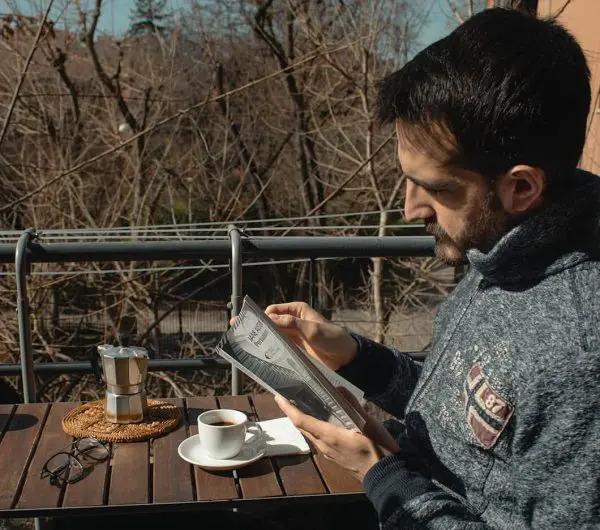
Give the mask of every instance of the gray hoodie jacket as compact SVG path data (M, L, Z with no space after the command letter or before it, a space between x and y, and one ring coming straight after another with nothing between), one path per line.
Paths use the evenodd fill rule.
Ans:
M359 356L340 372L363 389L372 400L401 420L392 426L402 448L401 453L381 459L364 477L365 492L378 512L384 528L509 528L600 528L600 179L588 173L578 171L571 190L507 233L487 255L473 249L467 253L471 268L441 308L435 320L432 350L422 366L403 354L359 336Z

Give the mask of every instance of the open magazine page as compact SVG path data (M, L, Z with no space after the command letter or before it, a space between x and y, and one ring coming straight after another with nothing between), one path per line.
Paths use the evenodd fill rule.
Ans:
M267 316L249 297L245 297L243 306L234 324L224 335L216 349L218 353L271 392L280 394L305 413L322 420L341 425L350 430L359 431L363 426L364 420L347 402L307 358L305 354L278 331Z
M363 391L324 364L319 360L308 354L304 357L309 360L334 387L343 387L349 391L358 401L362 405L364 404L365 400Z

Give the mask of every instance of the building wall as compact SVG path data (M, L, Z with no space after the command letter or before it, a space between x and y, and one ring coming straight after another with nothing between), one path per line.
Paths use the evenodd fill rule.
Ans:
M588 133L583 155L580 164L583 168L596 173L600 173L600 100L598 96L600 92L600 0L544 0L539 0L538 7L538 16L543 17L554 16L562 10L557 20L573 34L583 48L586 55L592 76L591 82L592 96L592 104L588 121Z

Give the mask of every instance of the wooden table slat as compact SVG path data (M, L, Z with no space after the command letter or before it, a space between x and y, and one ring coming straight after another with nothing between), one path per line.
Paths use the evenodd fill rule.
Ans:
M194 466L194 474L197 500L218 500L235 499L239 498L239 494L232 471L227 471L215 472L204 470L198 466ZM217 403L215 399L211 397L195 397L186 399L187 418L189 433L191 435L197 435L197 419L198 415L207 410L217 408Z
M113 444L112 453L112 464L109 487L108 504L112 505L125 504L144 504L150 502L149 493L149 442L118 443Z
M322 495L342 493L362 493L362 485L348 473L319 454L268 458L232 472L210 472L184 462L177 454L177 447L186 436L197 434L197 415L206 410L217 408L232 408L247 413L252 420L264 420L283 416L270 395L258 394L251 396L200 397L172 400L184 411L185 423L168 435L150 442L113 444L111 459L93 466L90 473L81 481L66 486L62 496L60 488L50 487L48 480L41 481L38 474L48 457L60 450L69 448L70 438L62 432L61 419L77 403L0 405L0 512L7 513L13 508L20 510L49 510L106 506L132 505L199 502L217 500L237 500L283 496Z
M52 485L49 478L41 478L40 473L48 459L59 451L69 451L72 438L63 431L61 423L63 416L79 404L72 402L59 402L51 405L48 415L28 471L21 494L16 504L16 508L45 508L58 506L63 488Z
M21 485L36 444L48 410L49 404L20 404L16 408L0 444L0 454L4 455L0 477L0 509L8 509L12 507Z
M15 405L9 404L2 404L0 407L0 440L1 442L5 430L9 423L13 413Z
M237 470L239 481L243 496L245 498L267 497L284 495L277 478L276 473L270 458L262 458L261 460ZM244 412L253 420L257 419L247 396L223 396L218 398L220 408L228 408L238 410Z
M326 490L320 475L310 454L305 455L295 455L276 457L273 460L278 471L280 479L286 495L325 494ZM251 398L259 420L267 420L281 417L284 415L275 402L272 395L268 394L253 394Z
M253 394L249 397L252 401L253 406L256 411L260 421L284 417L284 414L275 402L273 396L270 394Z
M326 459L316 448L311 445L315 463L328 489L333 493L359 493L364 491L362 484L347 471L331 461ZM276 404L273 401L273 404L276 408ZM288 492L288 495L292 493Z
M105 461L97 463L91 468L85 478L75 483L67 485L65 491L62 503L62 507L69 507L100 506L105 504L105 492L107 487L109 468L110 470L110 458Z
M228 395L226 396L218 396L217 400L219 404L219 408L224 409L232 409L240 411L246 413L250 418L255 413L248 398L246 395L242 395L234 396Z
M178 454L178 445L188 437L184 404L182 399L163 400L170 402L178 407L184 419L178 428L170 433L154 440L152 444L153 458L153 503L174 502L194 501L194 494L192 478L192 466L183 460Z
M315 462L328 488L331 493L363 493L364 489L360 481L354 477L346 470L330 460L326 459L317 449L313 447L314 457Z

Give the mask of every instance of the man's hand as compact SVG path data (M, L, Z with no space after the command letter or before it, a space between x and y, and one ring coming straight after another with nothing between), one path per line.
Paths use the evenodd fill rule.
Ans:
M367 423L364 430L364 434L351 431L314 418L303 413L278 394L275 400L283 412L290 418L292 422L313 444L326 458L335 462L342 467L346 469L361 482L370 468L386 455L399 452L399 448L391 436L383 426L368 416L362 411Z
M322 362L333 370L337 370L351 362L357 354L358 345L349 333L343 328L330 322L304 302L293 302L289 303L271 305L266 308L265 312L283 333L308 353Z

